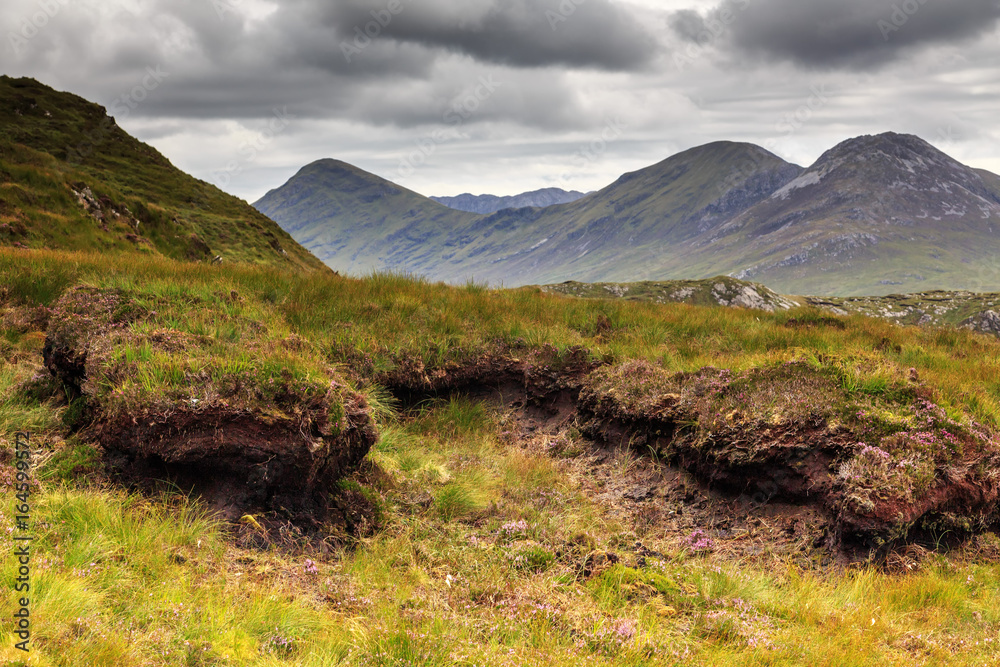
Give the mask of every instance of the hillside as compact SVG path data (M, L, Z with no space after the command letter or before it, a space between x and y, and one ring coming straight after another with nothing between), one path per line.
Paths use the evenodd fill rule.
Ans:
M426 273L440 264L457 231L469 225L477 216L448 208L427 198L342 162L334 160L321 160L304 167L283 186L268 193L253 206L276 221L299 242L336 270L362 275L374 270L393 270Z
M242 201L180 171L153 148L127 135L101 107L71 94L56 91L33 80L0 76L0 246L161 254L175 259L236 261L287 267L296 270L325 270L322 263L273 222Z
M709 278L720 274L754 280L782 293L852 296L939 290L999 291L1000 223L1000 176L960 164L917 137L890 133L848 140L829 151L805 171L753 145L721 142L686 151L654 166L622 177L615 184L571 203L542 208L509 209L471 219L448 218L447 228L434 227L411 252L419 258L405 267L433 279L461 282L470 277L508 285L564 282L629 282ZM281 205L282 187L257 204L311 249L321 234L344 234L367 215L367 202L356 200L339 208L337 217L301 216L296 208ZM391 223L386 229L368 226L355 243L364 246L369 265L402 269L398 254L379 254L380 247L394 253L398 245ZM306 190L296 186L296 197L318 211L332 195L328 190ZM439 221L444 214L439 210L414 209L406 224L418 230L423 219ZM349 268L355 260L348 253L328 252L323 257L335 268ZM368 174L365 181L395 187Z
M663 304L672 303L683 303L700 306L744 308L772 312L791 309L802 304L790 298L779 295L761 285L722 276L698 281L650 281L638 283L580 283L571 281L559 284L540 287L544 292L576 297L605 299L618 298L633 301L646 301Z
M454 209L480 214L488 214L511 208L544 207L572 202L584 197L585 193L577 191L566 191L559 188L546 188L513 196L473 195L468 193L452 197L429 197L434 201Z
M717 277L698 281L648 281L637 283L586 283L568 282L540 287L544 292L591 299L615 299L663 304L678 303L701 306L739 308L769 312L777 312L803 306L812 306L837 316L857 315L884 320L903 326L942 327L965 329L1000 337L1000 294L959 291L934 291L922 293L859 297L782 296L762 285L728 277Z
M997 260L1000 255L1000 189L995 176L962 165L917 137L889 133L849 140L828 151L798 179L721 229L709 239L716 252L732 258L726 265L744 267L734 275L764 282L781 291L823 294L832 281L840 294L865 295L938 289L985 291L1000 290Z

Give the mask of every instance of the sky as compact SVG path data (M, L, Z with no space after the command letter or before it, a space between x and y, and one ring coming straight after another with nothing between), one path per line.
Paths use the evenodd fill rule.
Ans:
M178 167L251 202L284 183L304 165L322 158L338 158L425 195L512 194L547 187L592 191L686 149L720 139L760 144L787 160L806 166L845 138L890 131L917 134L964 163L1000 173L1000 0L283 0L4 0L0 8L0 73L30 77L104 105L126 131L157 148Z

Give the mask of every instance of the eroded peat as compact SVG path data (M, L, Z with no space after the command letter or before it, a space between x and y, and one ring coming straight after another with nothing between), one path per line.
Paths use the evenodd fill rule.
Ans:
M933 392L911 375L877 393L852 391L844 385L848 370L795 361L738 373L708 367L696 373L669 373L647 362L607 363L578 348L562 354L545 349L512 356L492 355L470 371L457 368L404 373L378 379L411 406L423 399L457 393L510 408L523 437L543 436L555 441L571 430L583 443L578 454L590 458L598 472L602 461L622 449L658 462L640 478L603 474L604 484L624 488L619 498L643 501L643 514L670 517L654 505L674 503L673 516L704 515L706 526L668 520L663 525L710 530L724 538L748 525L781 524L775 535L850 559L866 557L875 551L887 553L910 543L939 544L944 535L962 538L997 526L1000 466L996 436L978 423L953 419L933 400Z

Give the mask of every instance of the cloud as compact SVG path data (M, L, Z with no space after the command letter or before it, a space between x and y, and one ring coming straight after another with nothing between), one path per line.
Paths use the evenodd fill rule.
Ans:
M635 18L619 4L608 0L466 0L460 3L448 0L342 0L336 3L322 3L312 8L345 39L358 36L367 28L384 38L465 54L479 61L516 67L544 67L557 65L618 71L633 70L648 64L658 51L657 42ZM389 12L390 6L399 13Z
M141 81L147 67L161 67L170 77L130 115L141 117L163 117L255 119L270 117L274 108L287 107L296 117L353 119L376 126L414 127L441 123L448 110L463 102L484 76L504 82L498 94L467 120L468 125L499 120L536 128L580 127L588 122L577 106L576 93L566 82L568 72L625 71L647 67L660 46L625 4L609 0L390 0L288 0L272 5L258 0L147 0L135 3L76 0L61 7L7 72L28 75L43 73L42 79L107 105ZM0 28L15 24L20 16L32 13L32 0L18 0L0 10Z
M672 14L667 23L681 40L699 42L712 41L739 54L791 62L806 68L833 69L864 69L881 66L898 59L917 48L972 39L996 29L1000 16L1000 0L960 0L949 2L934 0L751 0L728 0L705 14L691 10L682 10ZM726 11L734 18L724 22L719 17Z
M0 3L0 73L30 77L110 107L142 82L150 66L170 74L119 122L128 131L152 143L178 165L209 181L263 131L278 110L286 110L292 121L228 182L229 190L253 200L316 158L336 157L392 178L402 157L435 137L434 154L402 184L428 194L443 195L475 190L507 195L548 185L584 190L603 187L621 175L696 145L722 139L765 143L776 138L780 156L805 165L843 138L891 129L940 140L954 157L1000 172L1000 131L996 123L998 42L987 33L996 28L997 4L976 0L661 0L397 0L259 0L5 0ZM16 55L8 39L43 6L55 8ZM605 148L600 142L607 123L621 119L627 129ZM808 106L816 85L827 91L828 104L815 110ZM359 53L344 54L359 33L369 29ZM583 166L577 157L597 144L603 151ZM493 93L480 88L483 76L500 84ZM893 23L894 2L907 18ZM900 29L882 34L880 19ZM691 54L680 67L676 54ZM797 118L788 136L788 116Z

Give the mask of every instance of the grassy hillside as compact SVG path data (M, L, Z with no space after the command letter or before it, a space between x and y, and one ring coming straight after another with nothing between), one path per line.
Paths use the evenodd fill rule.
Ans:
M906 326L947 327L967 328L990 334L1000 334L1000 319L989 315L1000 310L1000 294L959 291L935 291L911 294L892 294L884 296L845 297L782 296L761 285L728 277L718 277L713 279L694 281L649 281L637 283L583 283L569 282L541 287L546 292L593 299L619 299L660 303L683 303L702 306L719 306L743 308L772 312L800 306L812 306L836 315L858 314Z
M121 130L103 108L71 94L58 92L31 79L13 79L0 76L0 246L156 254L178 259L210 261L219 256L225 261L265 264L300 270L323 270L323 264L294 241L286 232L246 203L176 169L164 156Z
M585 283L569 282L541 287L542 291L576 297L605 299L612 298L660 303L683 303L700 306L726 306L768 311L786 310L803 304L777 294L764 286L723 276L707 280L648 281L637 283Z
M973 527L973 504L944 507L936 522L850 566L838 556L831 515L815 499L792 501L794 477L774 479L781 492L745 491L701 468L699 451L717 454L716 472L743 470L750 479L772 466L730 467L777 441L794 450L806 434L815 445L790 461L851 492L834 514L881 507L906 510L931 501L925 485L951 493L951 478L989 493L1000 425L1000 342L968 332L906 328L859 316L833 317L808 308L773 313L671 304L565 298L532 288L501 291L449 287L382 274L361 280L251 266L180 263L164 258L0 249L0 482L13 484L13 431L31 429L36 449L32 496L34 665L273 665L502 664L685 665L818 664L840 665L989 664L1000 632L1000 548L994 516ZM175 491L149 497L120 490L105 468L110 442L78 424L126 404L129 413L165 398L171 410L207 395L282 418L309 402L327 379L364 396L380 435L360 471L339 483L329 518L319 527L285 522L280 509L260 510L233 523L208 516L203 502ZM56 340L70 306L87 293L115 296L110 333L131 343L87 362L97 409L83 416L42 368L44 344ZM630 419L666 429L671 414L684 421L673 451L652 432L620 430ZM2 561L0 605L13 610L16 562ZM12 648L10 617L0 623L0 657L16 665L26 658ZM808 456L835 450L831 477ZM580 394L578 419L566 419L575 384ZM5 509L0 527L13 533L13 516ZM205 393L192 379L201 372L211 379ZM765 444L752 438L768 431L782 434Z

